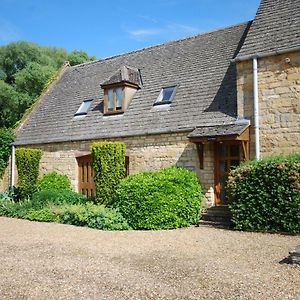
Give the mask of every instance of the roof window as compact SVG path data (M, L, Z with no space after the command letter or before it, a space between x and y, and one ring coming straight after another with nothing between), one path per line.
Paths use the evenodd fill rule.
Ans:
M86 100L82 102L79 108L75 114L75 116L86 115L89 109L90 108L93 101L93 99L89 99L91 100Z
M172 101L175 95L177 86L169 86L171 87L166 87L162 88L158 97L154 104L155 105L166 104L170 104Z

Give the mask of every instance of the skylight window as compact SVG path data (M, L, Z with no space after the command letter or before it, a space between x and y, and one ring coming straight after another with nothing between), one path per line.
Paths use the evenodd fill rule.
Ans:
M79 108L75 114L75 116L84 115L86 115L89 109L90 108L93 101L93 99L89 99L91 100L86 100L82 102Z
M162 88L162 89L154 105L165 104L170 104L172 101L175 95L176 90L176 86L169 86L171 87L166 87Z

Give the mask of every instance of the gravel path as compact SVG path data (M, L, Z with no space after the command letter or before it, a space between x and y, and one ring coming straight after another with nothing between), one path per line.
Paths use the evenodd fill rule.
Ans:
M300 236L291 236L231 231L204 227L165 231L146 231L108 232L58 224L40 223L0 217L0 299L171 299L300 299L300 266L278 263L287 256L290 249L300 243Z

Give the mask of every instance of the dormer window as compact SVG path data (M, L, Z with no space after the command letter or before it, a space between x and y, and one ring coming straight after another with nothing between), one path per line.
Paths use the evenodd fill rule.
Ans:
M140 87L141 83L141 75L139 70L135 68L127 66L123 66L118 70L107 80L101 84L101 87L104 91L104 114L107 115L116 114L125 112L135 94Z
M176 86L168 86L170 87L166 87L162 88L158 97L154 104L154 105L169 104L171 103L175 95L176 91Z
M105 89L104 94L104 109L106 114L113 113L124 112L124 106L123 101L124 103L124 97L123 92L124 88L120 86L116 87L112 87Z
M91 99L83 101L75 114L75 116L81 116L86 115L89 109L90 108L93 101L93 99Z

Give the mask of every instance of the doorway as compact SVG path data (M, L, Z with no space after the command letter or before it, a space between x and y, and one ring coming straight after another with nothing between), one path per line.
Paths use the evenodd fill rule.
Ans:
M238 141L224 141L220 142L216 142L215 145L215 205L218 206L223 205L227 205L228 203L226 187L228 176L232 167L235 167L239 165L241 161L241 143Z

